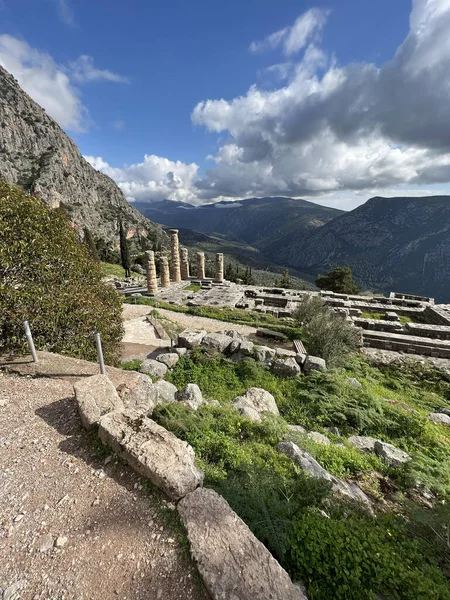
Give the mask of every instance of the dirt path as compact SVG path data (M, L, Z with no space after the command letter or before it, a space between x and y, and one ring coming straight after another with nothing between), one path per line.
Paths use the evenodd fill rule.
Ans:
M85 432L81 427L70 382L47 378L33 379L0 373L0 593L17 583L18 593L7 597L16 600L52 600L75 599L108 600L114 598L133 600L206 600L207 596L200 582L196 571L179 542L182 532L174 525L168 525L168 518L175 519L172 505L166 508L159 494L149 491L144 481L125 465L98 445L96 437Z
M200 317L172 311L165 309L158 309L158 311L161 315L170 320L177 323L186 328L203 329L209 332L214 332L233 329L245 336L249 336L256 333L256 328L245 325L236 324L217 320L205 317Z

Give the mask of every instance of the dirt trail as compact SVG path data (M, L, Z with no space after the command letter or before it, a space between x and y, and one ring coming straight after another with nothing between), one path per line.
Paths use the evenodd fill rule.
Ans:
M0 593L16 584L19 591L10 600L52 600L75 599L108 600L114 598L133 600L206 600L207 596L198 578L197 572L179 543L180 531L161 516L161 506L165 506L159 494L150 495L143 480L112 455L102 456L95 437L82 429L73 396L72 383L61 379L20 377L0 373ZM170 505L163 511L173 518Z

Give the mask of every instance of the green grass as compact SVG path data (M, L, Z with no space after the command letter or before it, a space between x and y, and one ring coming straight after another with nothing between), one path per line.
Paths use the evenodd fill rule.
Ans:
M185 287L184 290L187 291L197 292L201 289L201 285L199 284L191 283L191 284Z
M384 318L384 313L374 313L362 312L361 314L361 318L377 320L383 320ZM414 319L408 316L400 315L399 314L399 319L400 323L404 326L407 323L414 322Z
M117 264L113 264L102 262L101 261L101 265L103 276L116 276L120 278L125 278L125 271L121 265ZM132 272L133 275L139 275L136 273Z
M121 368L125 370L134 371L139 371L143 361L143 359L132 359L134 360L125 361L121 363Z

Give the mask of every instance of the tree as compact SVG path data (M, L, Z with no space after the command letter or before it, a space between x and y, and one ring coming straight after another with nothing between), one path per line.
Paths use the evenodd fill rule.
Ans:
M282 274L282 276L277 285L282 288L284 288L288 289L292 287L291 281L288 269L285 269Z
M29 321L37 349L43 349L90 360L96 360L94 333L98 331L101 335L105 359L110 364L117 364L119 346L123 332L121 313L122 302L117 292L103 283L100 263L93 260L85 244L80 241L76 232L62 213L51 209L42 201L24 193L20 188L0 182L0 350L20 351L26 349L23 327L23 320Z
M316 279L316 285L321 289L343 294L358 294L360 291L354 280L351 268L347 267L338 267L325 275L318 275Z
M84 229L84 242L90 254L93 259L98 261L99 259L97 248L92 235L90 231L86 226Z
M130 270L131 266L130 255L129 243L126 237L126 233L124 229L122 221L119 221L120 250L121 258L121 264L125 271L125 277L130 277Z

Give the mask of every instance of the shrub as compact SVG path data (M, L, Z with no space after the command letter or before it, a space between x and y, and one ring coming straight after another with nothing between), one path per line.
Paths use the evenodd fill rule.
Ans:
M319 288L337 293L354 295L359 294L360 290L359 289L354 281L351 268L347 267L338 267L325 275L318 275L316 279L316 284Z
M0 181L0 348L10 350L24 350L23 320L29 321L37 349L44 349L86 359L96 359L94 332L100 332L102 339L105 360L111 364L117 361L118 348L122 335L121 300L116 291L105 286L101 281L102 274L100 263L92 259L86 246L80 242L75 231L61 212L51 210L40 200L26 194L19 188Z

